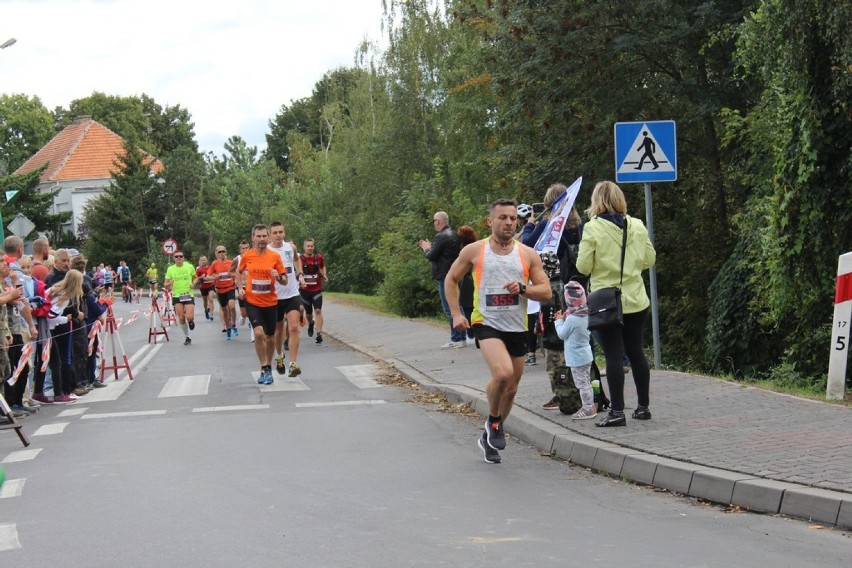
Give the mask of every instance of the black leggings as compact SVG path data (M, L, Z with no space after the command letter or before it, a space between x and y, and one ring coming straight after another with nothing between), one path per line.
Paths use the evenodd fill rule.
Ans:
M610 390L611 408L616 411L624 411L624 379L623 356L625 351L630 360L633 376L637 392L638 404L645 407L649 406L649 395L650 373L649 366L643 350L644 342L644 332L648 309L638 312L624 315L624 326L598 330L598 337L606 359L607 381Z

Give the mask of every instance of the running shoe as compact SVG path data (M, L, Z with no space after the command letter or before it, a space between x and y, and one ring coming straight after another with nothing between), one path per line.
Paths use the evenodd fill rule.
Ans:
M43 394L35 393L31 397L32 400L42 404L52 404L54 399Z
M234 325L234 326L231 327L233 336L239 336L239 332L238 327Z
M491 422L489 418L486 422L485 426L487 434L487 442L489 446L496 450L501 450L505 449L506 443L502 420Z
M185 346L187 346L191 344L191 338L187 336L183 344Z
M294 362L291 362L289 368L289 372L288 376L292 378L297 376L301 374L301 370L298 364Z
M195 328L195 322L192 320L191 319L188 323L189 330L194 330Z
M54 396L54 404L68 404L76 402L76 398L69 395L61 395L57 396Z
M478 446L482 451L484 455L484 459L486 463L496 464L501 463L501 457L498 451L494 449L487 443L486 434L483 432L482 436L478 440Z
M319 344L323 343L323 337L321 332L318 332L316 338L316 343Z
M227 331L226 340L230 341L232 338L231 329L229 328L225 331Z
M314 322L310 321L308 325L308 328L307 333L308 337L312 337L314 333Z
M226 333L227 332L229 328L228 328L224 326L223 325L222 331L221 329L222 333Z
M266 385L270 385L274 383L274 379L272 374L271 372L271 368L269 368L265 370L265 383Z
M279 357L276 357L275 361L276 365L276 370L279 374L283 375L286 371L286 368L283 355Z
M263 367L257 380L258 385L259 384L265 384L266 380L266 371Z
M14 405L10 407L12 414L15 418L24 418L30 416L31 412L27 409L21 405Z

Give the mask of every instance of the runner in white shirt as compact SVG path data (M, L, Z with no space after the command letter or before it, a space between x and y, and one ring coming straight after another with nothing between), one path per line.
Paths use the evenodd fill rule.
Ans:
M285 369L283 348L285 320L289 334L289 350L291 359L288 376L295 377L302 373L297 361L300 339L300 326L302 303L299 289L305 285L301 262L295 245L284 242L285 231L282 223L277 221L270 224L270 234L271 244L267 247L281 256L288 278L287 284L283 285L276 283L276 291L278 299L278 308L277 321L275 333L276 369L279 374L283 374Z

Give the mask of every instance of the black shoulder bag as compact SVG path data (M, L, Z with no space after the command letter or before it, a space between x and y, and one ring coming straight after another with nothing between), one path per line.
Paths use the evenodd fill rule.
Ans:
M626 248L627 226L627 217L625 216L623 231L620 282L619 287L609 287L594 291L588 295L587 304L589 313L588 318L588 330L595 330L623 326L623 317L621 297L621 286L623 282L623 274Z

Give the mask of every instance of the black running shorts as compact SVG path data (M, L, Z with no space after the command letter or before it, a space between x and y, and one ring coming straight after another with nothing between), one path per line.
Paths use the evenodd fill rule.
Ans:
M527 342L528 344L527 332L511 332L503 331L484 325L478 324L471 327L477 342L477 347L482 340L495 338L502 340L510 356L515 357L524 357L527 353Z
M256 306L250 303L246 302L247 316L253 328L262 327L265 335L270 338L275 334L277 306L265 307Z

